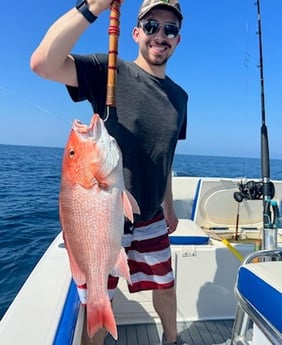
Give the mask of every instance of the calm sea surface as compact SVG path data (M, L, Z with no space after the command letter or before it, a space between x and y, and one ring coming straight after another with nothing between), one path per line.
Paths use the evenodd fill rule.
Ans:
M58 211L58 200L61 164L63 149L59 148L49 148L0 145L0 236L1 240L0 249L0 319L31 271L50 243L60 230ZM179 175L221 177L236 177L261 178L260 161L256 159L202 156L182 155L176 155L174 163L174 169ZM271 160L271 179L282 179L282 160Z

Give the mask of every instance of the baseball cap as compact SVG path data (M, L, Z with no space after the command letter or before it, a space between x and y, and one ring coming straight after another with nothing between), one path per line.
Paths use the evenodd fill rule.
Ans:
M154 8L158 6L167 7L173 11L176 14L180 21L183 19L183 15L182 15L180 6L178 0L144 0L140 8L138 16L138 20L142 19L146 14Z

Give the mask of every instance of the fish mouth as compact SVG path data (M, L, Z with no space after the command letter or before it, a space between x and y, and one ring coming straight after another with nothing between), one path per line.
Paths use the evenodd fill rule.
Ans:
M95 161L96 167L99 166L98 176L103 176L98 180L101 181L107 177L118 165L121 160L121 153L117 143L115 139L111 136L109 134L105 126L104 122L98 114L94 114L91 120L89 125L83 124L78 120L74 120L72 128L75 133L81 141L88 145L88 149L93 152L93 161Z
M103 132L105 129L103 121L98 114L94 114L94 115L91 120L90 124L88 128L88 133L90 137L97 141L103 136Z
M78 135L80 140L83 141L87 141L89 136L88 130L88 126L84 124L79 120L74 120L72 126L72 130Z
M72 127L72 128L79 136L82 141L86 141L90 139L92 139L93 142L97 142L103 135L104 126L101 122L103 121L98 114L94 114L89 125L84 124L79 120L74 120Z

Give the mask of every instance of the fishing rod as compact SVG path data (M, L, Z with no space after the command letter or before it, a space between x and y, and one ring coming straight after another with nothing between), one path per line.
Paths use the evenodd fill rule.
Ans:
M110 13L110 21L108 30L109 38L108 64L107 90L106 99L106 116L104 120L106 122L110 116L112 117L116 117L116 89L117 67L118 45L118 40L120 33L120 10L121 0L114 0L112 3Z
M256 0L257 10L258 33L259 49L259 63L260 75L261 97L261 112L262 116L261 135L261 162L262 184L263 206L263 228L262 249L277 249L277 229L278 217L279 215L277 202L271 200L274 198L275 190L274 185L270 179L270 165L269 152L268 133L266 123L265 101L264 84L264 74L263 55L262 30L260 4L260 0Z
M262 181L257 182L255 181L249 181L246 183L238 183L239 191L234 193L235 200L239 203L244 200L256 200L263 199L263 226L262 249L272 250L277 248L277 231L279 215L278 206L276 201L272 201L275 193L274 185L270 179L270 165L269 152L268 133L266 123L265 101L264 84L263 46L262 41L262 28L261 21L260 0L256 0L257 12L258 32L259 54L260 84L261 92L261 113L262 117L261 134L261 167ZM236 240L238 233L238 225L236 225ZM239 209L239 204L238 205L238 211Z

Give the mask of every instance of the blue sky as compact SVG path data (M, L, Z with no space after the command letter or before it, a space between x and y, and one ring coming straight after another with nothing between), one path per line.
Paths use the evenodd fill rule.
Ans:
M259 64L256 7L253 0L181 0L184 19L181 42L168 65L167 74L182 86L189 94L187 140L178 144L177 153L203 155L254 157L260 157L260 132L261 122ZM66 0L41 2L30 0L29 2L17 1L10 2L8 8L2 12L0 21L1 39L0 109L1 113L0 144L32 145L39 146L64 147L70 130L72 120L76 118L88 122L92 114L88 102L72 103L63 85L42 79L33 73L29 67L30 56L51 24L62 14L73 6L75 1ZM263 37L265 95L266 107L266 122L268 129L270 153L270 158L282 158L281 142L282 124L282 68L281 64L282 58L282 4L281 0L261 0L261 6ZM121 33L119 43L119 57L132 61L137 55L137 47L131 38L131 33L141 0L125 0L121 9ZM77 53L108 52L108 13L104 13L83 35L73 50Z

